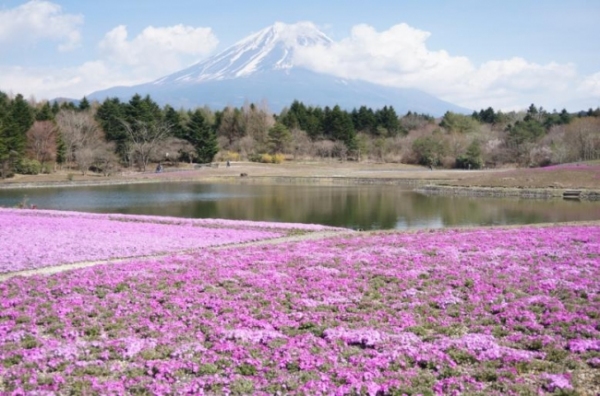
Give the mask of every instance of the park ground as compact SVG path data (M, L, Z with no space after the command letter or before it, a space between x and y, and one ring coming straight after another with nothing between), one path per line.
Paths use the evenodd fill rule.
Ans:
M427 184L466 187L524 188L547 189L577 189L600 190L600 161L581 163L567 164L542 168L512 168L473 170L428 169L424 167L400 164L391 164L344 162L298 162L290 161L279 164L266 164L247 162L233 162L229 168L225 163L218 163L219 167L209 167L195 168L191 165L166 166L163 173L156 173L150 170L145 172L123 171L107 176L91 173L84 175L74 170L59 170L51 174L31 175L17 175L11 179L0 180L0 187L63 184L97 183L101 184L166 181L230 182L240 180L242 173L247 175L246 180L274 182L309 179L313 182L320 179L324 182L338 181L342 179L350 181L355 180L362 182L370 179L374 183L395 181L422 185Z

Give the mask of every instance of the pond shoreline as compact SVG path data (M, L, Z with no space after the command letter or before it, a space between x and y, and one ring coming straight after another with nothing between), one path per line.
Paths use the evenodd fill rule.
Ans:
M503 198L508 197L512 198L533 199L576 199L590 201L600 201L600 190L580 189L576 190L572 189L560 189L548 188L544 189L536 188L518 188L496 187L489 187L438 185L429 185L421 186L414 189L414 191L429 195L448 195L474 197L492 197Z
M134 178L109 178L101 180L53 181L18 182L0 183L0 190L21 189L87 187L138 184L173 183L217 183L281 185L321 185L325 186L340 185L385 185L410 187L413 191L428 195L447 195L471 197L484 197L534 199L566 199L571 198L589 201L600 201L600 190L593 189L538 188L516 187L506 187L460 186L448 184L449 180L445 179L436 180L405 177L366 177L344 176L254 176L210 175L169 178L163 178L153 174Z

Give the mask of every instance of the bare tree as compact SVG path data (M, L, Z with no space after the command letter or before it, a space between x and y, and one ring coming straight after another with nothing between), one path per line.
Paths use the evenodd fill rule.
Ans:
M310 155L312 146L311 141L307 133L297 128L293 128L291 132L291 139L290 143L291 149L294 159L301 158L307 155Z
M333 153L335 144L332 141L328 140L322 140L314 143L315 150L316 154L322 158L331 158Z
M84 146L77 149L75 160L78 167L81 171L84 176L87 172L93 163L94 165L96 154L93 148L88 146Z
M222 148L228 149L237 140L243 137L245 134L242 112L236 108L228 107L224 109L221 117L221 121L218 128L218 136L227 138L227 144Z
M575 120L567 126L567 130L566 137L574 157L574 160L585 161L592 160L600 158L600 119L593 117L587 117Z
M252 136L248 135L243 137L233 144L230 148L235 151L239 152L240 156L247 158L251 155L255 153L260 152L265 148L265 144L259 144Z
M154 152L152 157L149 159L152 161L159 162L165 160L171 161L177 163L183 158L188 159L191 163L196 151L194 146L186 140L173 137L167 137L165 140L161 141L158 147Z
M124 126L130 138L130 151L132 158L137 164L141 171L145 171L149 161L159 148L164 140L169 136L170 130L170 126L164 122L148 123L139 121L132 125L123 121Z
M56 153L56 126L50 121L36 121L27 133L27 150L33 157L43 165L44 163L52 160Z
M268 138L268 132L275 124L275 120L272 114L269 110L267 105L264 101L261 105L257 106L253 104L249 105L246 103L243 108L243 128L245 131L245 135L251 137L260 145L266 145Z
M104 176L108 176L112 174L118 167L119 162L119 158L115 152L115 142L104 142L99 145L93 150L94 164L102 173Z
M332 150L332 155L338 157L340 160L345 161L347 160L348 152L349 151L346 145L343 141L339 140L337 140L333 143Z
M62 109L57 115L56 120L59 129L61 133L61 137L65 146L67 166L70 162L75 161L78 165L82 163L87 163L87 161L79 161L76 159L78 151L89 149L103 142L102 132L95 120L91 111L79 112L72 110L66 110ZM80 156L84 157L88 155L82 152ZM84 173L86 170L80 168Z

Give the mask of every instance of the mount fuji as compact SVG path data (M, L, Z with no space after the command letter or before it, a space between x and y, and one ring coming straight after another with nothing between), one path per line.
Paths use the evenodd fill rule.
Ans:
M298 48L314 46L329 46L334 42L310 22L287 24L279 22L247 37L221 52L190 67L148 83L126 87L114 87L87 95L88 99L102 101L107 98L117 97L126 102L135 94L150 95L154 101L162 105L168 104L174 107L192 108L207 105L214 109L221 109L227 106L241 106L245 103L259 103L266 100L270 110L277 113L297 99L306 105L325 107L338 105L348 111L364 105L376 109L392 105L399 115L410 111L439 116L448 111L467 113L471 111L415 89L403 89L383 86L357 79L350 80L311 71L295 64L294 57Z

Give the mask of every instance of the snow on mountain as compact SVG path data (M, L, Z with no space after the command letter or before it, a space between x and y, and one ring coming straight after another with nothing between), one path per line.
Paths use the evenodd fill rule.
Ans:
M410 110L435 116L444 114L447 110L466 113L470 111L439 99L418 90L386 87L359 80L345 80L332 76L314 72L294 65L294 55L297 48L311 46L328 46L334 42L310 22L287 24L278 22L273 25L248 36L220 53L180 71L145 84L129 87L116 87L93 93L87 98L102 101L109 97L117 97L127 102L134 94L149 95L159 104L190 108L207 105L219 110L227 106L240 106L247 102L267 102L272 111L277 113L297 99L311 106L332 107L337 104L348 110L364 105L376 109L391 105L401 114Z
M293 60L294 50L300 46L328 45L333 41L309 22L302 22L291 25L278 22L273 25L249 36L217 55L181 71L155 81L154 84L183 83L197 83L208 81L245 77L257 72L265 72L271 70L284 70L293 68Z

